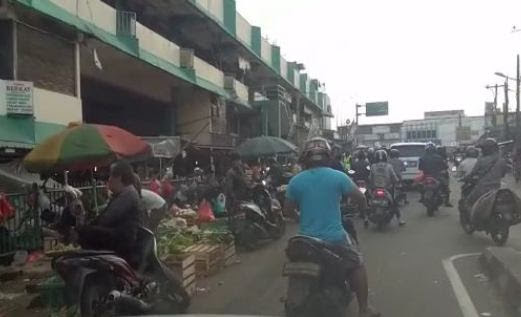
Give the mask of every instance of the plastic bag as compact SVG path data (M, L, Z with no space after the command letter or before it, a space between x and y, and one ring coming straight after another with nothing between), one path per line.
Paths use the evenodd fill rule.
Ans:
M212 204L214 213L217 214L222 214L225 212L226 204L226 198L224 194L222 193L220 193L216 198L212 200Z
M14 216L14 208L9 202L4 194L0 194L0 224L7 220L8 219Z
M211 205L207 200L203 200L200 205L198 211L198 223L204 223L211 222L215 221L215 217L213 213Z

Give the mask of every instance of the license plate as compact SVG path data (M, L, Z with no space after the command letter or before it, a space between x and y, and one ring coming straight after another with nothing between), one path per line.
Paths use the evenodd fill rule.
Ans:
M372 200L372 205L382 207L387 207L387 201L385 200Z
M413 168L417 167L418 162L416 161L407 161L407 167L409 167Z

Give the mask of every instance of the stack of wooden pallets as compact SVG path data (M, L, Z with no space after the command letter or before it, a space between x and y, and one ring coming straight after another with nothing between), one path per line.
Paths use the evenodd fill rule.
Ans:
M191 254L184 254L180 255L169 256L165 261L168 267L174 271L174 272L182 281L183 286L190 295L194 295L196 290L196 259L195 255Z

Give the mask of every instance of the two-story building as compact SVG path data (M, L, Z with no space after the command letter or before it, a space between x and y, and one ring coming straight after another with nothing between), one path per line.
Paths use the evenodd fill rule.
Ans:
M318 80L311 79L304 73L302 64L286 61L281 55L281 48L271 44L263 37L261 28L249 24L236 10L234 0L155 1L151 0L0 0L0 148L30 148L49 135L64 128L69 122L76 121L118 125L142 136L181 135L201 147L218 148L232 148L243 138L263 134L283 137L298 141L309 133L313 127L329 129L331 109L329 98ZM14 108L16 98L27 98L26 102ZM25 94L7 93L19 89L27 90Z

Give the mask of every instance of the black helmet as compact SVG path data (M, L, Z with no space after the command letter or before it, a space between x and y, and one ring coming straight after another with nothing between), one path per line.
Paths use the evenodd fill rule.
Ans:
M432 142L428 142L425 147L425 151L428 153L435 153L437 150L436 145Z
M495 139L491 138L488 138L481 142L481 143L479 146L482 150L483 155L485 156L493 154L499 151L499 147L497 142Z
M327 140L323 138L317 137L313 137L315 138L310 139L305 142L302 154L302 161L310 165L316 165L320 163L324 163L328 162L331 158L331 148Z
M365 160L366 159L366 155L364 151L362 150L358 150L356 154L356 158L361 161Z
M400 156L400 151L396 149L391 149L390 153L390 157L393 158L399 158Z
M374 158L375 163L383 162L387 162L388 158L387 153L385 150L377 150L375 153L375 160Z
M466 150L466 155L467 157L476 158L479 156L479 152L477 148L473 147L468 147Z

